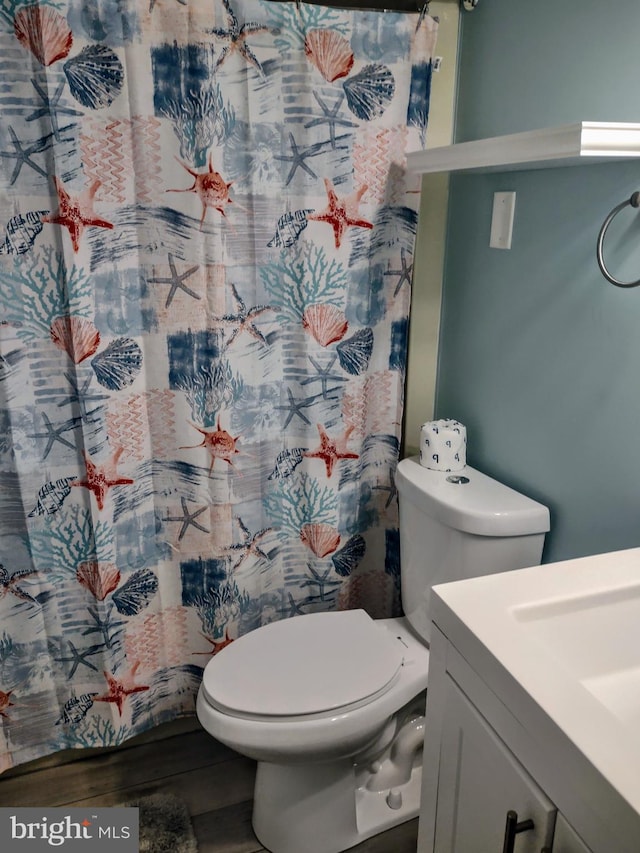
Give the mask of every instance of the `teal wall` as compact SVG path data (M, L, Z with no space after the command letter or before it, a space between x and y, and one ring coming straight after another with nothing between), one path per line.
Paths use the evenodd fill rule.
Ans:
M553 524L544 553L545 562L640 545L640 289L622 290L607 283L595 265L596 237L606 213L640 187L640 160L601 165L453 176L451 187L436 404L436 416L457 418L468 426L468 462L550 506ZM640 1L616 0L606 8L591 0L482 0L476 10L463 18L457 140L476 138L582 120L640 121ZM630 208L616 218L604 247L613 273L624 280L640 279L640 214ZM504 251L488 248L492 199L495 191L517 192L512 250Z
M476 10L461 15L462 29L456 138L457 142L579 121L640 121L639 49L640 29L640 2L634 0L548 0L480 0Z

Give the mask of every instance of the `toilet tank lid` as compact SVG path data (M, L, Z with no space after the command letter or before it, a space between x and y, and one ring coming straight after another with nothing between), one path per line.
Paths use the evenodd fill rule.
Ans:
M445 472L428 469L420 464L417 456L403 459L398 465L395 482L401 499L414 503L428 516L453 529L477 535L504 537L545 533L551 528L548 508L469 466L457 472ZM450 478L467 478L467 483L451 482Z

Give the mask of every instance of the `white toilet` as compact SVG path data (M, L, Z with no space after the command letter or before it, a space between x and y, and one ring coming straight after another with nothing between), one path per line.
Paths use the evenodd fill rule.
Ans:
M337 853L418 814L424 731L424 692L427 685L430 587L435 584L539 564L549 520L549 509L469 467L453 474L423 468L415 457L400 461L396 475L400 511L401 581L404 618L373 620L362 610L313 613L266 625L230 643L207 664L197 701L197 715L204 728L221 742L258 761L252 823L259 841L273 853Z

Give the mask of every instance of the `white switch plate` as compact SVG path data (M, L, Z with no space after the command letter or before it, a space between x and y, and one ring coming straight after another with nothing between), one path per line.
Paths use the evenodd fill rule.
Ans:
M504 249L511 249L516 193L514 192L496 192L494 195L489 246L493 248Z

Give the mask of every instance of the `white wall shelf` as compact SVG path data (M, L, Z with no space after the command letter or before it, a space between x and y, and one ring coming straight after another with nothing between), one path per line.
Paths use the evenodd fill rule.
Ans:
M410 172L419 174L460 171L500 171L534 169L607 162L624 159L640 158L640 123L579 122L561 126L483 139L409 153L407 157L407 168Z

